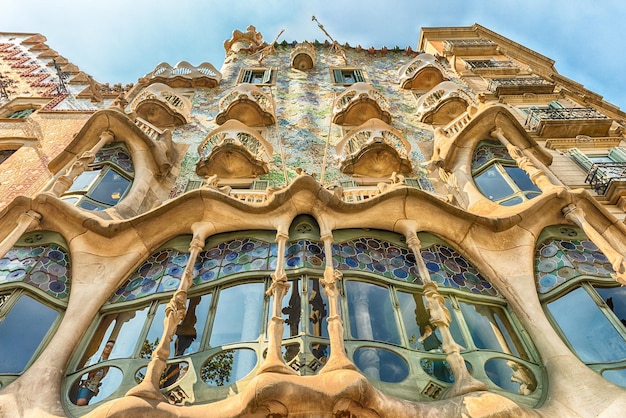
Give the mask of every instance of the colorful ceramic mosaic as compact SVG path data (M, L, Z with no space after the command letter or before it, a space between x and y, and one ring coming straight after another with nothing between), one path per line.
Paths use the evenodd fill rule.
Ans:
M130 154L123 143L114 143L98 151L95 157L93 165L105 162L110 162L115 164L128 173L134 173L134 168Z
M0 261L0 283L21 281L41 290L58 299L65 300L69 298L70 288L69 256L65 250L56 244L50 244L27 247L12 247Z
M484 140L479 143L473 155L472 164L472 172L477 171L487 163L495 159L504 160L514 162L514 161L503 144L498 141L492 140Z
M552 238L541 243L537 248L535 259L535 273L537 288L540 294L546 293L569 280L583 275L604 278L610 278L614 271L606 256L600 251L594 243L587 239L570 239Z
M415 258L411 250L393 243L372 237L362 237L333 245L333 267L345 272L358 271L376 274L394 280L422 284L415 262ZM220 278L249 271L269 273L275 271L277 260L277 244L249 238L241 238L220 243L200 253L195 265L193 284L198 285ZM152 255L126 282L110 299L111 303L135 299L155 293L175 290L178 286L189 255L170 249L160 251ZM443 245L434 245L421 251L432 280L441 285L479 294L495 295L499 294L481 274L455 250ZM308 240L300 240L287 243L285 250L285 270L295 270L303 268L323 269L325 265L324 243Z

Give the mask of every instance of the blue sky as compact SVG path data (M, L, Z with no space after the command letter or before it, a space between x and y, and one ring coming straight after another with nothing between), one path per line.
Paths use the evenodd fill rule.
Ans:
M333 37L341 43L366 47L416 46L421 27L446 26L468 26L477 23L555 60L558 71L604 97L608 101L626 110L626 90L622 88L623 70L626 66L626 49L622 43L626 12L626 1L620 0L427 0L344 0L338 1L316 0L229 0L225 1L179 0L174 1L156 0L2 0L0 11L0 32L39 32L47 37L49 46L101 82L116 83L133 83L163 61L173 64L184 59L195 66L207 60L220 69L224 56L223 41L229 38L234 29L244 30L250 24L255 25L269 43L284 28L280 41L324 40L325 36L311 19L314 14Z

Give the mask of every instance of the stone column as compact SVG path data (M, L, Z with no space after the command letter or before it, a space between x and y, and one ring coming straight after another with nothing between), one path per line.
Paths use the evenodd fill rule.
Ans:
M611 276L622 285L626 285L626 262L623 255L612 246L587 220L583 209L572 204L563 208L562 211L566 219L581 228L587 236L603 253L607 258L615 271Z
M67 191L72 185L75 179L87 169L89 164L90 164L94 161L96 153L106 145L114 140L115 136L111 131L105 130L100 135L99 141L89 150L84 152L71 166L64 175L60 176L51 188L51 193L58 197Z
M324 277L320 281L323 287L328 300L329 307L327 320L330 343L330 353L327 363L319 373L325 373L340 369L345 369L356 370L356 366L347 358L345 351L343 322L339 310L339 290L336 283L342 279L342 272L333 269L332 247L333 239L331 232L325 232L321 238L324 243L325 265Z
M42 218L41 214L32 210L28 210L20 215L17 221L17 225L13 229L0 243L0 257L2 257L11 249L24 233L39 225L39 222Z
M192 225L193 236L189 249L190 254L181 278L179 286L166 307L163 333L158 345L153 352L151 360L148 365L145 378L141 383L127 392L125 396L134 396L162 401L167 400L160 391L160 378L166 367L166 362L170 354L170 345L178 326L184 319L186 314L187 292L192 283L195 262L200 252L205 245L205 241L209 234L210 226L202 223L196 223Z
M513 145L504 134L503 130L500 128L495 128L491 133L491 137L498 139L507 149L512 158L513 158L519 167L527 173L532 182L544 192L559 186L552 183L552 182L542 170L538 168L534 162L528 157L524 153L519 147Z
M265 294L268 296L273 296L273 302L271 307L271 316L268 325L268 342L267 355L258 373L270 372L294 375L298 373L290 367L286 365L282 356L281 344L284 327L284 320L282 317L282 301L288 290L290 285L289 285L284 267L285 252L286 244L289 238L288 233L283 230L289 227L286 226L277 230L276 241L278 245L277 254L277 263L275 271L271 276L272 280L272 284Z
M421 243L417 235L414 225L410 225L405 233L407 244L414 254L419 274L422 279L424 286L424 295L427 301L427 307L430 317L430 322L438 328L442 337L442 346L443 350L446 355L446 360L450 366L454 375L454 383L445 393L444 398L449 398L477 391L489 390L486 385L472 377L467 370L464 359L460 354L460 347L455 341L451 334L449 327L451 322L451 315L448 309L446 308L444 299L438 291L438 285L430 279L430 275L421 254Z

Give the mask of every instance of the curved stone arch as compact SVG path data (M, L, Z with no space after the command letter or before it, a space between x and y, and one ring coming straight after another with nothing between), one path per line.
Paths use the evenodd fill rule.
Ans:
M69 177L70 185L76 170L80 173L80 167L75 168L70 164L85 166L84 160L88 161L93 155L95 150L110 142L123 142L130 152L135 170L135 174L132 185L125 199L117 204L114 209L108 211L114 217L128 217L136 215L153 207L155 202L147 198L147 189L150 189L164 200L169 194L170 170L176 163L180 154L171 139L171 133L166 131L158 138L149 136L124 114L118 111L109 109L97 112L88 120L68 146L54 159L49 163L48 168L58 178L63 178L61 171L68 167L65 177Z

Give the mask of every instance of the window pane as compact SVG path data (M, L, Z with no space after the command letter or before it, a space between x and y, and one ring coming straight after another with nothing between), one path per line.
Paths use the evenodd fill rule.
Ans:
M626 287L621 287L601 288L593 287L600 295L607 305L613 312L625 327L626 325Z
M526 172L522 169L518 167L504 166L505 171L511 178L519 188L520 190L525 191L535 191L539 192L541 191L532 181Z
M80 368L100 362L100 356L107 341L114 340L115 344L111 353L108 359L123 358L129 358L133 356L138 339L141 335L148 312L148 306L140 310L116 313L104 316L101 321L96 332L85 353Z
M167 302L158 305L146 337L143 342L139 356L142 358L150 359L152 353L157 347L161 339L163 331L163 327L165 316L165 310ZM174 350L174 345L172 340L170 343L170 357L172 357Z
M346 284L346 289L351 330L352 336L357 339L366 340L372 340L400 344L400 338L394 313L389 290L387 288L366 283L353 281L348 281Z
M290 287L282 301L281 311L283 315L282 316L285 322L282 339L298 335L300 331L301 305L300 282L299 280L293 280L289 281ZM270 310L269 314L272 315L271 310L273 306L273 295L270 299Z
M28 296L22 295L0 323L0 373L21 373L47 334L58 315L57 311L43 304Z
M122 198L130 186L131 182L113 170L109 169L96 186L88 195L91 198L101 203L113 206Z
M509 354L526 359L528 358L525 351L506 316L501 308L495 306L483 305L476 305L459 301L460 308L470 332L475 345L479 349L493 350Z
M212 293L201 296L196 296L189 299L187 306L187 313L184 320L179 324L174 338L175 346L175 355L180 355L198 352L203 338L212 297Z
M437 350L441 350L441 338L434 332L435 328L430 323L430 316L426 309L426 303L422 294L413 294L397 292L402 317L410 348L426 351Z
M573 291L547 304L547 308L582 361L587 362L611 362L626 358L626 343L608 319L586 291L582 288L578 288Z
M257 340L260 334L264 295L264 283L252 283L223 289L220 293L210 340L210 345L213 347L236 342Z
M85 171L78 176L74 181L68 190L68 192L81 191L86 192L89 188L92 183L99 175L101 170L95 170L91 171Z
M328 326L327 322L328 314L328 301L322 286L320 284L318 279L309 279L309 293L308 297L309 309L309 331L310 335L328 338Z
M491 166L486 170L474 178L474 179L479 190L487 197L491 200L498 200L514 193L513 189L511 187L505 180L495 166Z
M368 347L361 347L354 352L354 361L358 368L366 375L371 378L385 382L397 383L403 381L409 375L409 367L405 360L400 356L388 350Z

